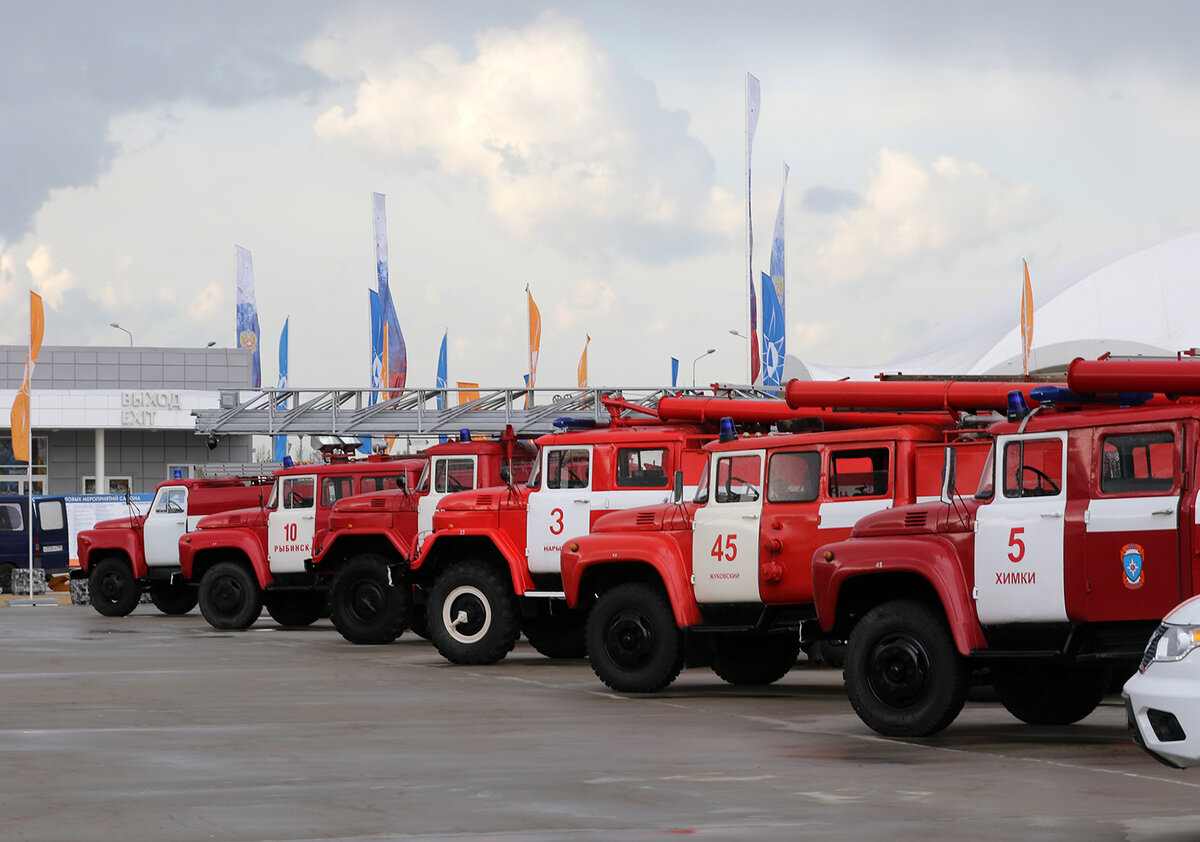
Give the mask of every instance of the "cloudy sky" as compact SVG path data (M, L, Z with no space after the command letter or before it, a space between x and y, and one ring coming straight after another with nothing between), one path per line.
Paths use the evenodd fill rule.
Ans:
M367 290L375 285L371 193L386 193L392 290L408 349L410 386L432 386L441 336L450 329L449 379L517 387L527 366L525 287L529 285L545 319L538 386L571 386L587 333L592 386L668 384L671 356L681 359L681 385L690 382L694 361L699 381L746 382L746 332L745 73L761 79L762 104L754 150L755 273L764 270L786 162L788 350L826 364L867 365L892 358L934 326L984 297L1008 290L1017 319L1023 258L1037 275L1103 254L1119 255L1200 228L1200 56L1193 47L1200 11L1195 3L1041 2L576 2L80 2L0 0L0 343L27 342L27 289L45 296L47 344L123 345L129 339L108 325L116 320L146 346L234 345L235 244L253 252L266 386L274 382L279 330L290 315L292 386L367 386L370 377Z

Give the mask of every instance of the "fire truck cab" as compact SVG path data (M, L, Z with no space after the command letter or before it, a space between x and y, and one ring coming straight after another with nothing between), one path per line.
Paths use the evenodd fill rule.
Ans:
M1199 525L1194 479L1200 469L1200 405L1161 398L1133 407L1128 391L1196 394L1200 385L1200 362L1075 361L1068 372L1069 393L1032 392L1044 402L1034 413L1017 406L1007 421L990 428L995 441L976 492L869 515L860 520L849 537L818 548L812 560L816 607L822 631L847 642L844 679L854 709L869 727L887 736L928 736L948 726L961 712L971 681L991 682L1000 701L1017 718L1033 724L1070 724L1088 715L1099 703L1115 670L1131 674L1161 617L1197 588L1196 542ZM1097 393L1116 393L1112 403L1091 403Z

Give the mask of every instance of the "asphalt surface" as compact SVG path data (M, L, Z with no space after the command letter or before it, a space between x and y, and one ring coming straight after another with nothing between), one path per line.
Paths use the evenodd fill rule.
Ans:
M1175 771L1159 765L1129 742L1118 697L1074 727L1035 728L1017 723L996 703L974 702L941 736L919 741L880 738L861 724L845 698L838 671L800 666L775 686L750 690L728 687L707 670L688 670L666 693L626 697L606 691L585 662L547 661L522 642L503 663L485 668L448 665L426 642L409 635L386 647L349 645L325 622L303 630L281 630L265 617L245 633L215 632L198 613L168 618L144 604L126 619L103 618L87 606L0 607L3 785L0 789L0 840L17 840L453 840L635 840L686 837L720 840L1200 840L1200 770Z

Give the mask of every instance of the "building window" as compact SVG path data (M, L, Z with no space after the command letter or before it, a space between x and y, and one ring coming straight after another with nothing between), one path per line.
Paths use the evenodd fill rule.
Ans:
M110 476L106 477L108 488L106 491L97 492L96 487L95 476L85 476L81 477L82 485L82 494L89 494L101 493L110 494L124 494L132 491L132 480L131 476Z
M32 468L24 462L17 462L13 456L11 436L0 438L0 493L9 494L27 494L26 477L32 473L32 486L34 494L44 494L48 481L48 438L44 436L32 436Z

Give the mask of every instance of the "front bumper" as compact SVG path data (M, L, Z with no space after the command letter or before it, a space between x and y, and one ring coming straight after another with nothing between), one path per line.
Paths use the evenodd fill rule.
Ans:
M1122 695L1125 701L1128 725L1134 742L1159 761L1174 768L1184 768L1200 764L1200 658L1195 653L1175 662L1152 662L1144 672L1136 673L1124 684Z

